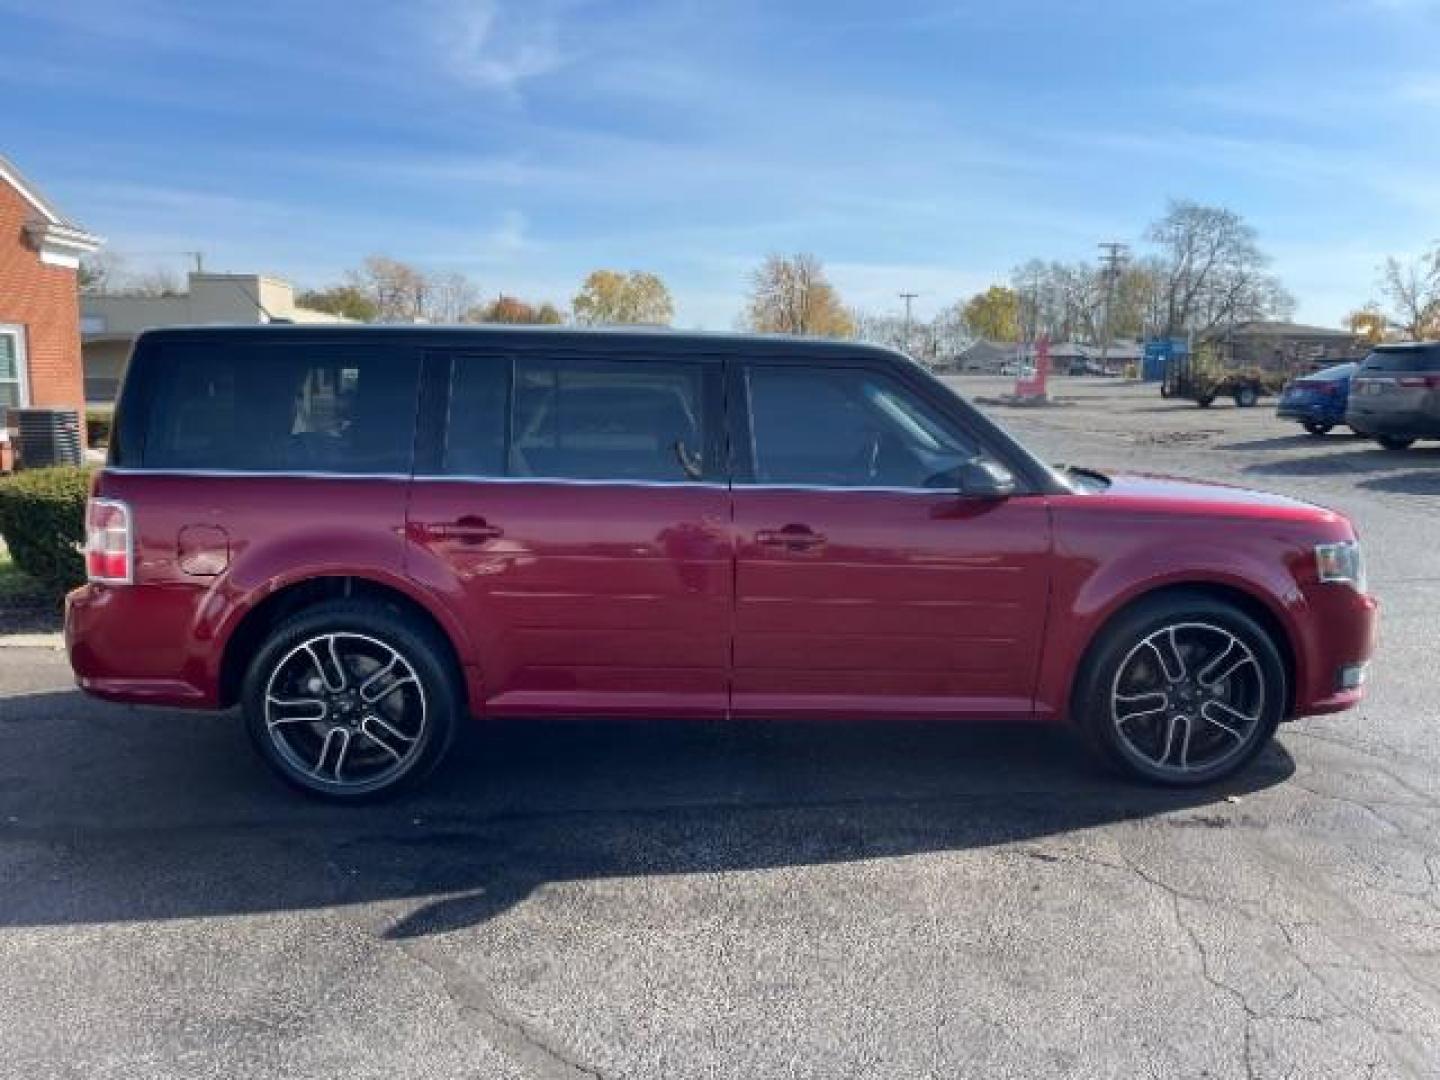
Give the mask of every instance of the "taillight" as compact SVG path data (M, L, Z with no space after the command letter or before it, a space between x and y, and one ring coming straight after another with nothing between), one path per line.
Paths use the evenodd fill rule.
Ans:
M129 507L123 502L92 497L87 505L85 550L87 575L91 582L116 583L128 583L132 581L133 523Z
M1402 376L1397 378L1398 385L1402 387L1411 388L1440 389L1440 375L1427 375L1423 376Z

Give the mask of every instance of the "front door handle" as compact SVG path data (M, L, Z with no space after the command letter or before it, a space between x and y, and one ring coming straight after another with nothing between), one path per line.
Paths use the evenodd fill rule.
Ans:
M788 524L779 530L759 530L755 536L756 543L763 545L783 547L789 550L797 551L813 549L823 546L826 542L826 537L803 524Z
M452 540L468 544L476 544L499 538L503 533L502 528L489 524L482 516L466 515L455 521L449 522L420 524L419 528L424 537L431 540Z

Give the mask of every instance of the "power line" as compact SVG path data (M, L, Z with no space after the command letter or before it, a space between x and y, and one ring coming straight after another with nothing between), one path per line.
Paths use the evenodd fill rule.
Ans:
M897 295L904 300L905 304L903 339L903 348L908 351L910 346L910 337L912 318L912 302L920 294L912 292L901 292Z
M1108 350L1112 337L1112 315L1114 291L1124 262L1128 255L1128 245L1121 242L1103 242L1097 245L1104 253L1101 257L1105 281L1106 291L1100 364L1102 368L1108 369Z

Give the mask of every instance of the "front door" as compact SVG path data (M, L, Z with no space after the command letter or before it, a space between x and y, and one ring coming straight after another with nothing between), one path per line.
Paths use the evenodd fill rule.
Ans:
M444 565L448 591L480 645L483 693L488 711L509 715L576 714L722 716L727 709L733 572L728 493L720 460L720 366L700 360L534 352L511 355L459 355L437 358L449 367L448 419L435 475L416 476L409 514L409 534ZM412 560L421 574L426 560Z
M999 501L966 500L959 491L956 468L982 450L954 419L880 369L754 363L737 370L731 383L738 423L734 513L737 553L733 711L740 716L814 715L1018 717L1030 715L1047 603L1051 524L1044 497L1023 494Z

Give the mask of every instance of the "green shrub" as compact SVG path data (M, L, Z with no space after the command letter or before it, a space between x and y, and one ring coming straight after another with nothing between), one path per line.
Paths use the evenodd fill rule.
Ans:
M96 448L103 448L108 446L110 439L113 414L113 410L107 409L88 409L85 414L86 434L87 445Z
M15 563L23 571L57 596L85 580L84 560L78 546L83 543L85 506L90 486L90 470L71 466L23 471L0 483L0 531Z

